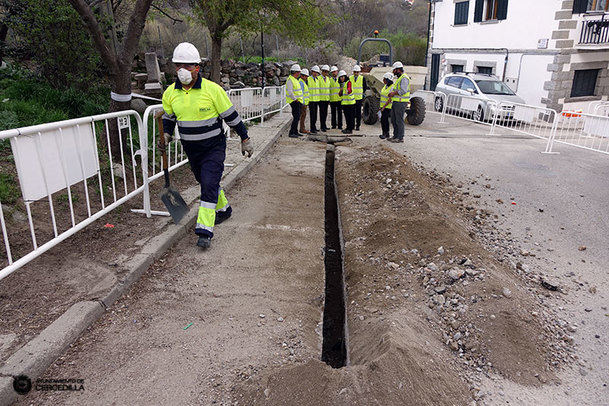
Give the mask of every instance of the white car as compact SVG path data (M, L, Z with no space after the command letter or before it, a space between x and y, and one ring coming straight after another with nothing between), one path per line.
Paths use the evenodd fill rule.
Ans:
M444 93L436 95L434 106L436 111L442 111L446 102L447 112L469 113L474 120L481 121L495 117L503 119L511 119L515 104L525 104L524 100L518 96L503 82L493 75L474 73L451 73L443 77L436 87L436 92Z

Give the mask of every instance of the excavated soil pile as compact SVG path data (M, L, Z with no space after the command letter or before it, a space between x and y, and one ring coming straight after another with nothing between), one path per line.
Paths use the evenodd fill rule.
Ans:
M309 404L376 404L463 405L479 398L477 383L480 375L496 373L521 384L538 385L555 380L551 365L555 358L554 349L567 345L550 334L536 298L516 273L494 258L469 231L471 221L450 202L450 193L416 170L405 158L390 150L378 147L371 149L337 148L336 177L345 248L349 366L335 370L315 359L299 365L276 368L234 388L239 404L292 404L305 401Z

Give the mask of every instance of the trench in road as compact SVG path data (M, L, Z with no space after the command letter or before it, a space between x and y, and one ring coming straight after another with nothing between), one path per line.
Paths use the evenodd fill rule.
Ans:
M346 299L343 260L343 241L340 226L340 215L338 205L334 167L335 159L334 145L328 144L326 152L324 196L325 228L325 247L324 254L325 276L325 299L323 315L323 327L322 360L334 368L340 368L348 364L346 312Z

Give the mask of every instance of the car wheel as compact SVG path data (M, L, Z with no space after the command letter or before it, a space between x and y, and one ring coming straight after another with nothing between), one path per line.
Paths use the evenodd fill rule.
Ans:
M439 112L443 111L443 101L442 97L436 97L435 100L434 107L435 111Z
M484 119L484 113L482 107L483 106L478 106L478 109L472 114L472 118L475 122L476 121L482 122Z

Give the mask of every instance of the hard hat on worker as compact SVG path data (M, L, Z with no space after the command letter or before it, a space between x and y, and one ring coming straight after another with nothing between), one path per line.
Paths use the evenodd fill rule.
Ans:
M330 69L331 68L327 65L322 65L321 68L322 71L329 71Z
M347 74L344 70L340 70L338 73L339 78L341 76L346 76Z
M390 72L388 72L383 75L383 79L387 79L393 81L394 77L394 75Z
M330 72L338 71L338 67L336 66L332 66L330 70Z
M392 69L403 69L404 65L399 61L397 61L393 64Z
M355 65L353 68L353 72L361 72L361 67L359 65Z
M311 68L311 72L321 73L321 72L320 68L316 65L315 65Z
M200 54L196 47L192 44L187 42L179 43L174 50L172 62L178 64L197 64L201 62Z
M308 69L304 68L301 71L301 75L308 76L309 76L309 72Z
M293 72L301 72L301 66L300 68L299 64L295 64L291 66L290 71Z

